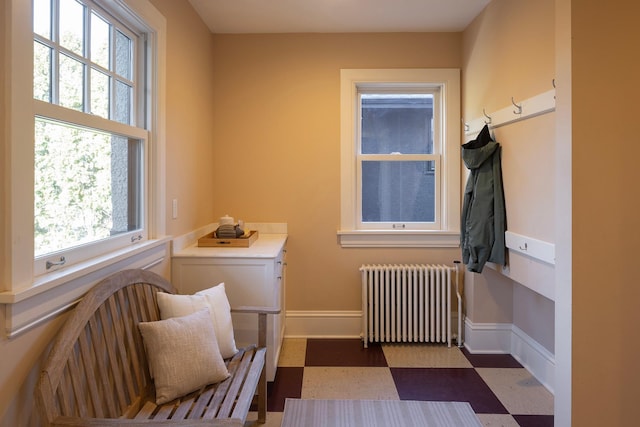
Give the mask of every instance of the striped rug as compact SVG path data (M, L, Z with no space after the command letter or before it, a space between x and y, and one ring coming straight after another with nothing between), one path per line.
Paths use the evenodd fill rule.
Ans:
M449 402L382 400L338 400L286 399L281 427L435 427L483 427L468 402Z

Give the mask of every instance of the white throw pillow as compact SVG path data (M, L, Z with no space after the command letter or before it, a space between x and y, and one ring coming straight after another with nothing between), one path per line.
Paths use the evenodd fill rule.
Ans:
M219 350L209 312L206 308L186 316L151 322L142 322L138 325L142 336L151 371L154 373L154 380L156 391L156 404L160 405L199 389L206 385L219 382L227 378L229 374Z
M220 284L196 293L195 295L179 295L163 293L158 293L157 296L158 305L162 319L167 319L186 315L195 312L204 308L208 308L211 314L211 318L215 331L219 347L223 358L228 358L233 356L238 351L236 346L230 310L230 305L227 299L224 282Z

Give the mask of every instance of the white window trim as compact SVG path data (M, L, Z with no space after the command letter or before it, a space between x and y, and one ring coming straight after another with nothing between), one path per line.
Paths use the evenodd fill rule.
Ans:
M150 134L147 155L149 159L147 170L149 212L146 217L149 233L148 240L124 249L38 277L34 277L33 200L34 174L33 167L34 149L33 138L36 107L33 98L33 54L24 54L33 50L32 13L32 1L8 0L5 4L7 27L3 29L7 43L5 53L5 67L6 73L2 82L6 89L5 120L6 128L4 134L7 156L4 161L5 201L5 220L3 224L5 241L2 282L0 286L0 304L5 304L5 325L9 336L14 332L17 324L24 324L27 320L16 317L25 315L15 304L28 304L29 324L34 325L71 303L78 297L78 278L96 279L91 273L113 269L129 256L138 258L143 253L167 246L165 208L166 180L165 176L166 58L166 18L147 0L108 0L109 5L133 12L150 27L149 35L155 46L151 60L154 64L154 100L150 117L154 131Z
M459 247L460 229L460 69L342 69L341 74L341 224L337 234L342 247ZM443 213L439 230L358 230L357 225L357 214L358 210L356 173L357 123L358 111L357 100L358 86L371 83L418 84L432 84L440 87L443 105L442 136L444 142L441 153L443 170L441 190Z

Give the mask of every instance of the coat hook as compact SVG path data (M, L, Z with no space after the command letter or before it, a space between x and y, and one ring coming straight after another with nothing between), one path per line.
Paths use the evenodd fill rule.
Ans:
M486 114L485 110L483 107L483 112L484 116L488 119L483 122L488 125L489 124L491 124L492 120L492 118Z
M517 108L517 110L513 110L513 113L518 115L522 114L522 105L520 105L516 104L513 97L511 97L511 101L513 105Z
M552 79L552 85L554 89L556 88L556 84L555 79L556 78Z
M469 124L464 121L464 118L462 118L461 121L464 127L464 131L467 132L471 129L470 128Z

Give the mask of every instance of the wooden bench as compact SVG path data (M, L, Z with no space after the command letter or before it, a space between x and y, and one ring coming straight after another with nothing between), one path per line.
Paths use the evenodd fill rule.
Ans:
M259 335L258 344L239 350L232 358L224 360L231 377L219 383L207 386L198 391L160 406L155 404L155 388L151 378L138 323L161 320L156 297L157 292L175 293L173 286L160 276L144 270L125 270L105 279L89 291L78 304L56 337L36 387L36 399L45 426L127 426L150 425L203 426L243 426L256 392L258 396L258 423L264 423L266 419L266 374L264 369L266 349L266 316L280 311L246 307L231 311L258 314Z

